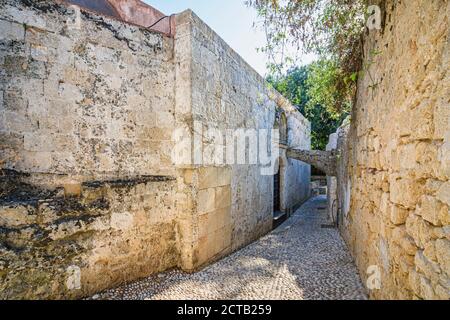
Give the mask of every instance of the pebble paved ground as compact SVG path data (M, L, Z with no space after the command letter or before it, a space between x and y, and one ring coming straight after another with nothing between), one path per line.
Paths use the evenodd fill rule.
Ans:
M175 270L170 271L95 295L93 299L251 299L294 299L298 300L309 299L366 299L365 291L351 257L336 229L321 228L321 224L326 224L326 210L320 209L326 207L326 197L319 196L309 200L287 221L271 233L250 245L194 274L188 274Z

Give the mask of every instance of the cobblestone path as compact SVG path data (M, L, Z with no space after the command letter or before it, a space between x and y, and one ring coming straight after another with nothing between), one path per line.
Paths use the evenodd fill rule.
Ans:
M366 299L365 292L351 257L336 229L321 228L321 224L326 223L326 210L318 209L326 206L326 197L321 196L310 199L287 221L271 233L250 245L194 274L188 274L174 270L95 295L94 299L299 299Z

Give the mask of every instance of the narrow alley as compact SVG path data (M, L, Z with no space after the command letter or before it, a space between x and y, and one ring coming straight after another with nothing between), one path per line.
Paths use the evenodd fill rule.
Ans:
M318 196L309 200L288 220L273 232L244 248L194 274L188 274L175 270L170 271L95 295L93 299L291 299L303 300L312 299L366 299L365 291L351 257L336 228L321 228L326 222L326 196Z

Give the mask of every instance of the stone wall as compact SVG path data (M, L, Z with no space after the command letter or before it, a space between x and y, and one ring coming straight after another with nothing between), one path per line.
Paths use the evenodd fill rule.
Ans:
M0 298L75 298L174 267L192 271L249 243L272 228L273 176L262 176L259 164L186 165L176 162L177 135L181 132L191 139L198 121L205 127L214 126L226 129L274 129L276 114L283 113L287 120L288 143L305 148L310 146L310 124L277 93L267 88L265 81L213 32L190 11L176 16L176 35L169 37L90 12L79 11L51 1L0 0L0 98L0 251ZM282 209L288 211L308 197L309 166L286 158L283 150L279 161L282 169ZM209 137L201 135L207 147Z
M337 224L338 199L337 198L337 176L327 176L327 208L328 218L331 223ZM327 151L337 150L338 133L334 133L329 136L329 140L325 150Z
M177 222L177 175L170 156L172 146L171 137L174 124L174 84L173 39L98 15L81 11L79 25L76 24L77 12L52 1L27 2L15 1L1 1L0 24L1 99L0 118L2 185L0 206L1 250L0 272L1 276L0 297L5 298L61 298L84 296L103 289L179 265L180 255Z
M177 102L177 108L188 115L181 121L187 132L197 132L202 143L201 157L202 163L197 168L201 186L202 175L208 177L208 183L199 187L197 212L200 220L194 221L194 230L199 229L198 233L194 233L194 240L200 252L205 245L210 252L226 254L247 244L269 231L272 227L273 209L273 175L261 175L261 164L226 164L218 167L212 163L217 154L214 147L223 147L226 143L225 135L227 131L254 129L271 129L275 127L277 110L286 115L289 144L299 146L306 149L310 148L310 123L280 95L269 88L263 78L258 74L212 30L189 10L177 16L177 31L175 47L176 54L191 58L183 61L182 69L177 76L177 88L190 87L190 100ZM309 195L309 186L310 166L294 160L287 160L283 149L280 160L282 186L281 191L282 210L288 210L305 200ZM222 230L217 233L231 232L231 237L227 237L221 248L209 248L216 242L209 239L218 235L202 234L203 223L210 223L211 215L207 218L203 216L206 211L218 217ZM211 139L204 133L211 129L218 130L224 139ZM194 260L199 264L208 261L211 257L204 256ZM202 198L212 202L203 208ZM227 183L224 190L222 180L225 179ZM215 193L216 197L215 205L213 199ZM220 196L217 192L225 194Z
M34 7L26 7L18 2L2 0L1 25L2 100L1 119L2 149L0 162L4 163L4 167L20 171L44 174L69 174L80 180L132 175L174 175L174 170L170 158L171 144L171 131L174 126L174 88L173 39L104 17L81 11L80 27L67 22L77 14L66 7L37 1Z
M150 177L137 179L106 181L93 181L82 184L82 194L78 197L66 197L63 187L53 190L43 189L23 183L20 175L11 173L7 176L2 176L2 183L7 179L11 181L6 185L13 186L6 194L4 185L0 202L0 297L4 299L49 299L74 298L91 294L155 272L178 266L179 256L177 229L175 223L176 212L175 205L176 182L174 179Z
M383 31L371 31L365 38L364 52L367 69L359 80L356 106L353 111L350 130L347 139L342 136L339 144L342 151L339 169L339 191L342 234L352 251L363 279L368 281L371 298L398 299L450 299L450 181L450 138L449 123L450 115L449 98L449 31L448 18L450 2L442 0L390 1L381 2L385 14ZM376 275L380 272L381 286L377 289Z

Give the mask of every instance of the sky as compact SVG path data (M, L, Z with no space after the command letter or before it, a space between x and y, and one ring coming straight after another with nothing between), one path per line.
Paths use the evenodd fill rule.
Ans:
M267 59L265 54L261 52L257 52L257 48L262 48L265 44L265 36L263 31L253 27L253 23L257 20L256 12L253 8L249 8L244 4L244 0L143 0L147 3L167 15L175 13L179 13L187 9L191 9L216 32L259 73L264 76L266 75L266 67ZM307 63L311 61L312 57L305 57L301 64Z

